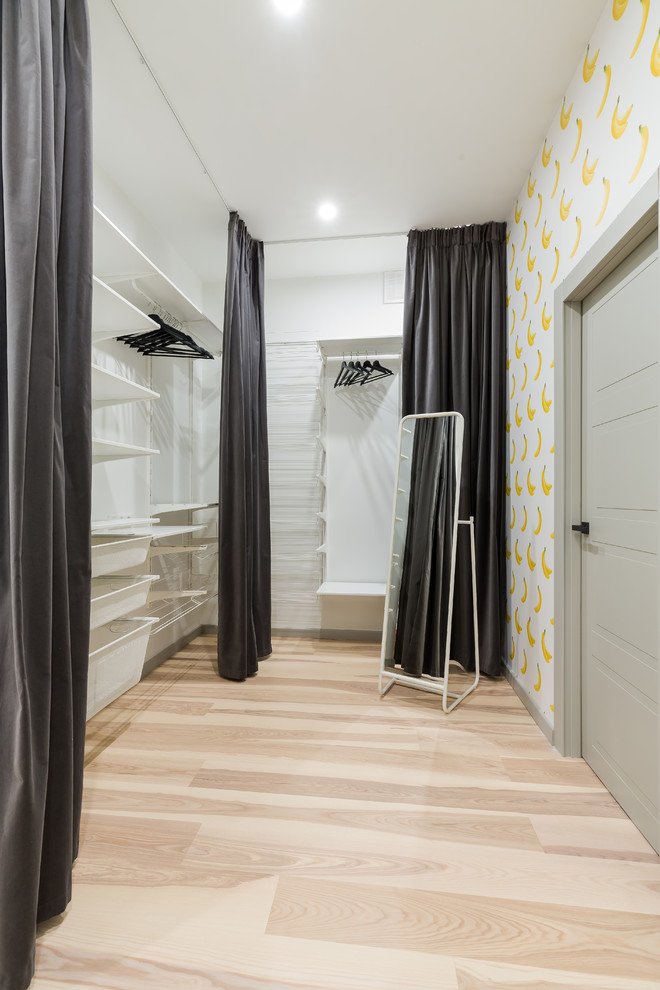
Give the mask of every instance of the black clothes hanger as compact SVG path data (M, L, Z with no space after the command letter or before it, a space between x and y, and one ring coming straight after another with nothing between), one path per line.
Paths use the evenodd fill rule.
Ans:
M333 387L336 388L340 385L345 372L347 371L347 364L344 358L341 367L339 371Z
M213 360L213 355L198 344L188 335L164 322L161 318L154 314L150 314L150 318L158 324L158 329L141 334L126 334L116 338L145 355L152 356L183 357L191 359L208 359Z

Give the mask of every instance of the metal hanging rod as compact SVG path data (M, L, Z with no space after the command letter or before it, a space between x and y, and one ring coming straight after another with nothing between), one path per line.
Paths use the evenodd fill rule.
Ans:
M368 233L314 237L304 238L298 238L264 241L264 246L270 246L291 244L308 243L365 239L385 238L407 236L410 231L401 231L397 232Z

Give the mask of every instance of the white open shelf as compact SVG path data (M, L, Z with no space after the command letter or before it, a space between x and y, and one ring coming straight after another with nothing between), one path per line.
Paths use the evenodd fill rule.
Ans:
M166 503L151 505L152 512L161 515L185 511L194 511L218 507L218 502L213 502L179 503Z
M96 461L145 456L150 456L160 453L158 449L145 447L101 439L102 438L92 437L92 456Z
M94 268L104 282L117 285L123 296L137 307L148 306L145 295L182 322L190 325L193 335L197 330L207 344L212 337L212 349L218 350L222 337L221 332L181 290L127 237L95 205L94 210Z
M92 365L92 398L95 405L107 405L138 401L147 401L160 398L159 393L111 371Z
M131 526L123 528L123 532L137 537L149 537L152 539L158 539L169 538L201 531L207 528L205 524L193 525L164 526L151 524L144 526Z
M134 517L123 517L92 521L91 526L92 532L105 533L107 530L126 531L140 527L152 526L160 520L151 516L142 518Z
M157 324L147 316L136 306L94 275L93 280L92 311L92 336L95 341L115 337L126 333L143 332L159 328Z
M341 596L385 597L386 591L386 583L344 582L325 582L318 588L317 595Z

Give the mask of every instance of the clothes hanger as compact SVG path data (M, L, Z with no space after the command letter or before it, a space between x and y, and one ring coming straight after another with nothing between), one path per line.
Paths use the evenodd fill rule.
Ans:
M158 329L141 334L131 334L121 335L117 339L136 349L141 353L148 356L158 356L181 357L193 359L213 359L213 355L198 344L188 335L166 323L157 314L149 314L150 318L158 324Z

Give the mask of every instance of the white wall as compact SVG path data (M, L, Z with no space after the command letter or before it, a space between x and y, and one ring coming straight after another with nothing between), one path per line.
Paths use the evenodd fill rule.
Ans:
M322 526L317 516L322 506L322 489L317 477L321 467L321 451L316 440L322 429L320 391L323 384L322 364L314 343L320 339L364 338L401 335L403 305L383 303L383 278L381 273L322 278L276 279L266 281L265 305L268 372L271 491L273 606L274 629L298 629L318 634L323 629L379 629L382 623L382 604L347 602L338 613L336 603L322 602L315 593L322 580L322 563L316 551L322 539ZM383 545L389 542L389 522L383 534Z

